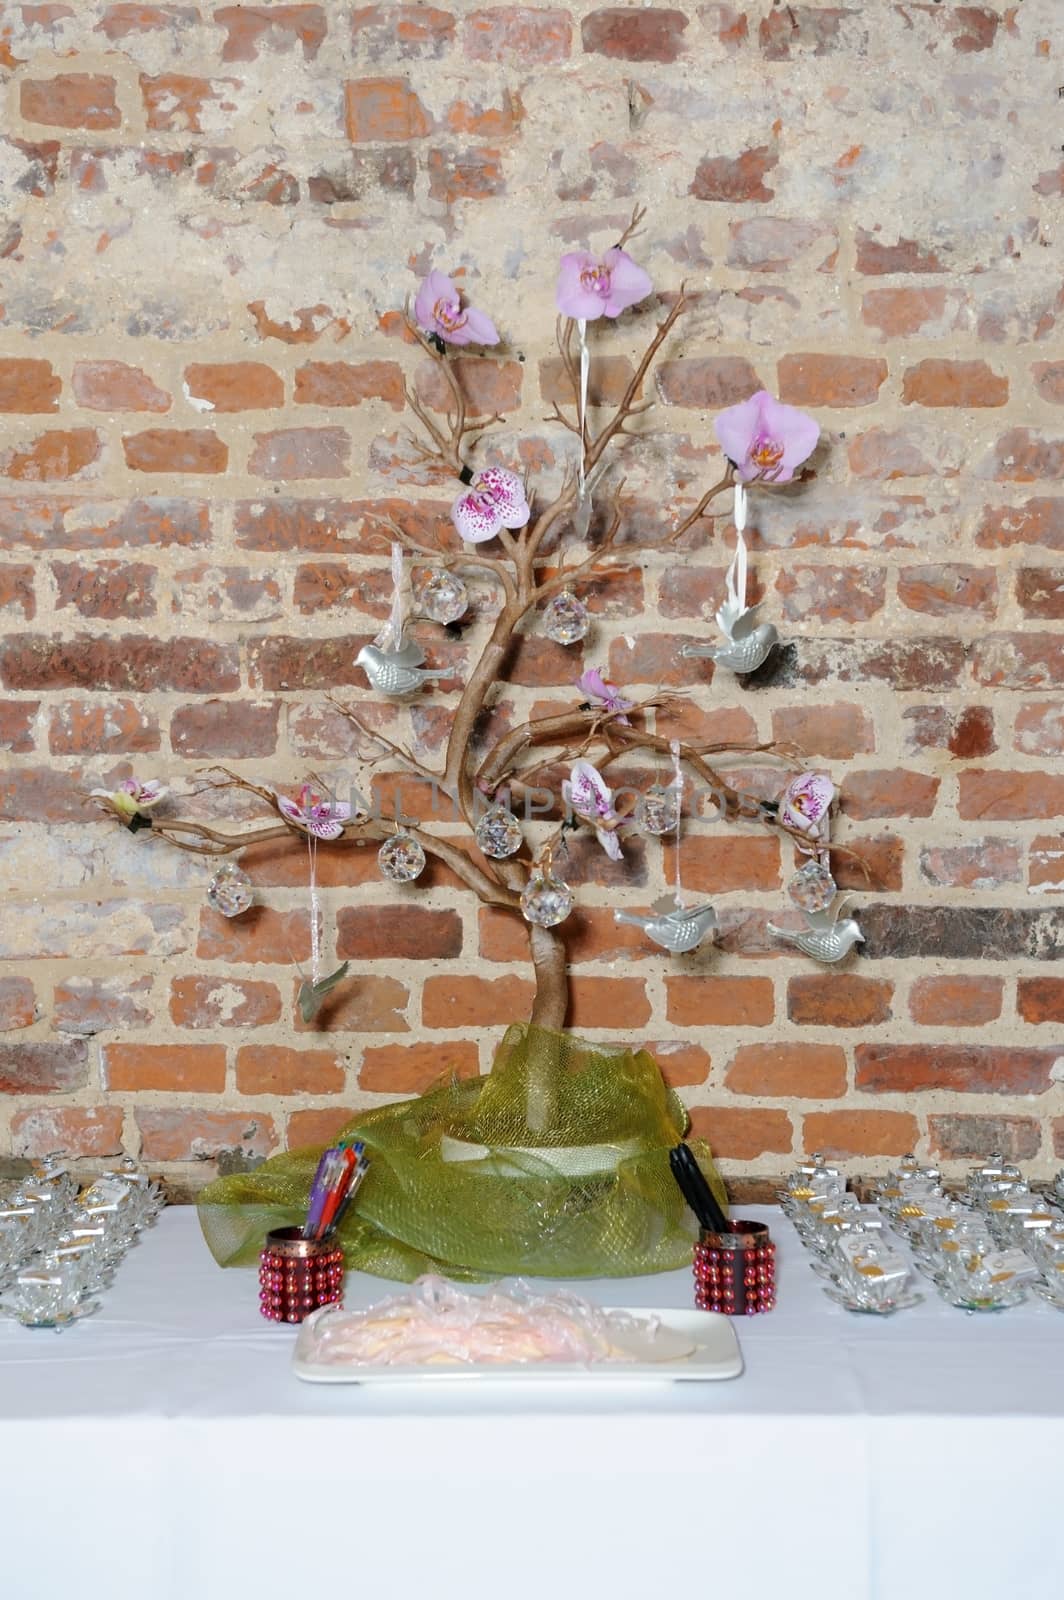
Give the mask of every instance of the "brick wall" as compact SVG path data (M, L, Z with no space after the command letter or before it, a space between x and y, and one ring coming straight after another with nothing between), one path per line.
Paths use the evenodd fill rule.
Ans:
M1064 1096L1051 1077L1064 1018L1062 841L1064 452L1058 86L1064 79L1054 0L995 7L936 4L501 7L309 4L72 4L8 5L0 29L0 337L1 739L0 1148L109 1155L124 1144L185 1175L221 1151L260 1153L327 1134L352 1106L418 1090L444 1067L483 1069L503 1023L526 1011L530 982L516 928L431 876L417 892L384 892L370 851L322 849L327 954L351 958L356 977L318 1028L295 1021L293 961L309 951L304 858L294 849L249 857L265 905L228 925L203 907L203 864L95 818L83 791L133 768L188 793L195 770L214 760L279 783L355 770L351 729L324 699L331 688L367 698L352 656L384 612L384 547L363 516L382 501L431 519L450 494L403 442L402 373L438 397L391 315L430 263L461 269L508 339L498 363L469 370L481 407L507 412L498 458L556 475L563 442L542 420L559 379L552 353L554 263L565 246L610 243L639 199L650 207L638 254L664 291L686 280L697 301L656 382L655 437L625 451L634 523L645 527L692 503L714 469L711 415L761 383L818 415L827 441L808 490L755 505L756 580L788 646L749 686L675 655L719 596L727 541L707 532L697 562L652 556L593 593L597 624L584 656L630 688L679 683L695 697L683 726L738 739L794 738L846 783L840 836L869 866L838 865L857 893L867 945L841 973L770 952L764 929L788 867L773 839L711 824L689 834L684 875L728 914L725 946L670 965L611 921L619 895L645 905L664 882L658 852L633 846L626 890L590 851L579 857L573 1026L596 1036L651 1041L731 1173L773 1172L814 1146L871 1167L912 1147L949 1159L1000 1147L1049 1173L1064 1155ZM538 640L522 649L500 718L563 698L581 662ZM450 697L432 691L410 712L378 712L427 759L438 753ZM642 338L647 316L596 333L596 386L615 392ZM243 815L230 796L200 799L201 816ZM442 649L460 672L475 635Z

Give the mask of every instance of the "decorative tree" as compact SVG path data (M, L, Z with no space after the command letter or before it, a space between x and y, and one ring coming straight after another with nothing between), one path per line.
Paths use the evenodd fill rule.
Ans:
M288 836L310 842L312 880L316 843L380 843L382 874L401 882L416 879L428 855L438 859L485 904L525 919L536 983L531 1022L563 1029L568 999L565 918L573 900L563 877L568 830L591 827L611 858L621 859L625 832L680 833L681 772L692 773L725 820L748 819L790 835L809 860L790 886L808 924L799 934L775 930L819 960L837 960L860 935L855 923L838 919L826 853L831 780L808 772L789 782L778 802L766 802L733 786L715 763L722 755L767 755L800 770L798 754L790 746L671 740L647 727L647 714L678 697L657 693L635 704L593 670L581 676L571 709L521 722L478 751L474 736L518 637L536 616L558 642L573 643L587 631L587 615L576 591L590 576L609 578L615 557L677 545L709 515L714 501L733 490L738 545L717 619L721 638L686 652L714 656L720 665L748 673L777 645L775 629L746 607L745 486L774 491L790 483L818 440L815 422L761 394L717 418L726 464L721 475L661 541L622 542L623 484L603 488L605 469L618 442L636 434L650 402L640 397L658 355L690 305L682 289L655 329L617 405L594 421L588 403L587 320L618 314L651 293L651 282L623 250L641 220L638 211L619 243L600 260L583 253L562 258L557 344L572 403L554 406L550 420L576 436L576 457L553 498L539 505L530 486L503 468L472 465L481 440L502 417L475 420L452 352L458 347L498 343L495 327L439 272L430 273L405 321L410 340L435 364L450 399L441 421L408 386L406 402L424 434L415 444L420 458L465 485L452 511L453 530L441 529L434 544L392 519L376 519L393 544L394 601L390 622L358 658L375 690L389 698L409 700L442 671L423 667L424 652L408 631L403 556L425 564L413 600L421 615L446 626L465 613L464 572L495 586L502 599L490 635L471 668L453 714L442 766L433 768L368 724L355 705L332 701L358 729L365 753L382 752L450 796L465 836L442 835L431 822L407 823L332 796L319 779L294 801L223 768L213 782L255 794L274 817L236 831L146 811L158 802L157 786L129 784L100 801L127 825L144 826L182 849L215 858ZM571 769L563 788L566 816L533 851L508 803L542 776L545 764ZM663 950L682 955L714 930L713 907L682 907L678 890L675 906L661 905L634 919ZM673 764L673 784L655 786L638 807L617 807L606 779L622 758L642 752ZM215 905L231 916L246 908L252 895L243 874L230 866L211 885ZM316 908L312 895L313 971L300 996L306 1019L347 969L320 976ZM604 532L590 536L592 497L610 509Z

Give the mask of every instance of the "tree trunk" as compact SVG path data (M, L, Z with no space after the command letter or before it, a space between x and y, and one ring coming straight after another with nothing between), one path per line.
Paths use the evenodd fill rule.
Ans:
M562 938L552 929L532 924L529 931L531 952L536 982L536 990L530 1021L542 1027L560 1031L565 1027L569 996L567 953Z

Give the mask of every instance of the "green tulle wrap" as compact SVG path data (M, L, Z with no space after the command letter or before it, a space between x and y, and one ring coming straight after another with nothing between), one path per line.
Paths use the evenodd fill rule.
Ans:
M688 1266L697 1229L671 1176L667 1151L683 1137L689 1118L648 1052L592 1044L570 1035L522 1024L509 1027L488 1075L471 1079L449 1078L416 1099L392 1103L356 1115L342 1132L363 1139L371 1165L364 1184L338 1230L348 1268L406 1282L430 1271L465 1281L515 1274L554 1277L626 1276ZM254 1264L270 1229L302 1223L320 1149L279 1154L248 1174L223 1177L205 1188L198 1204L202 1230L215 1258L224 1266ZM691 1145L722 1206L727 1197L706 1145L694 1140Z

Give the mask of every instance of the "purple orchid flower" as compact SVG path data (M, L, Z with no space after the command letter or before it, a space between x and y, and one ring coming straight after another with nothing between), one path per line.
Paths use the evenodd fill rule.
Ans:
M788 785L780 799L779 812L780 821L806 835L814 849L827 844L830 832L830 808L836 793L834 784L826 773L806 772L793 779Z
M530 516L530 509L526 499L522 480L514 473L502 468L488 467L481 472L466 491L455 500L451 513L453 524L464 541L475 544L492 539L504 528L515 530L524 527Z
M460 292L452 280L441 272L432 269L420 286L414 302L415 319L422 330L456 346L475 345L494 345L499 343L499 336L494 324L487 315L471 306L462 304Z
M305 831L320 839L335 840L343 834L345 824L351 819L351 808L348 803L329 799L324 799L312 790L310 785L303 784L296 800L283 796L277 796L278 809L284 817Z
M104 808L128 823L137 815L146 815L168 795L169 789L158 780L149 780L142 782L134 778L129 778L121 783L116 790L94 789L90 791L91 797L99 800Z
M587 698L601 700L603 712L618 714L616 720L621 724L626 726L630 725L629 719L621 713L633 708L634 703L622 696L617 686L605 680L597 669L587 669L576 681L576 685Z
M651 293L653 285L649 275L620 248L613 247L600 259L585 251L565 254L561 259L556 291L556 304L562 315L590 322L604 315L613 318Z
M573 764L569 779L562 781L562 797L575 815L592 827L599 842L611 860L620 861L623 855L621 844L616 829L621 820L614 811L612 792L599 772L590 762L580 759Z
M798 409L779 402L766 391L761 390L749 399L720 413L714 425L717 438L725 454L735 465L739 479L744 482L762 479L775 483L791 482L795 470L810 456L817 443L820 430L816 421Z

